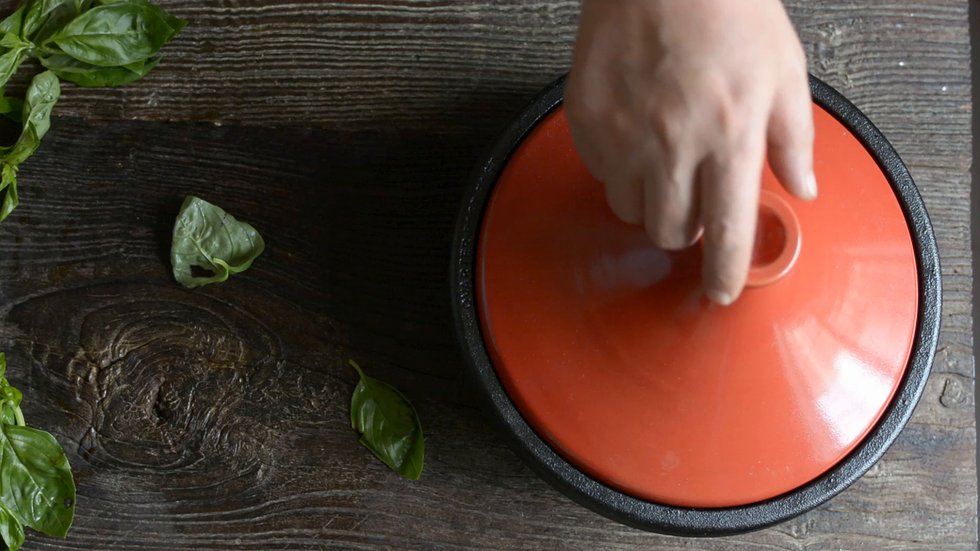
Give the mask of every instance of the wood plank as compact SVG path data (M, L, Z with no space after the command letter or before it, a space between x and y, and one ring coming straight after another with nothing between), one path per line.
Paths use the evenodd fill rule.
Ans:
M67 449L79 487L77 524L64 542L31 533L26 549L582 549L937 549L975 550L977 538L971 260L969 235L970 87L966 2L787 2L811 56L812 70L857 103L883 130L912 169L936 226L943 262L945 301L941 343L933 377L911 423L881 463L845 493L812 513L775 528L739 537L691 541L646 534L614 524L573 504L535 477L493 433L464 382L451 331L446 277L449 242L462 182L479 153L515 109L566 67L576 20L576 1L366 1L176 0L162 4L193 21L147 80L115 90L66 88L51 131L20 173L22 206L0 228L0 347L8 352L12 382L24 390L27 419L52 431ZM190 192L214 201L261 230L269 247L253 268L225 283L187 292L169 274L169 234L180 200ZM358 444L347 423L347 405L356 377L344 364L349 356L411 397L425 423L428 451L423 479L415 484L388 471Z

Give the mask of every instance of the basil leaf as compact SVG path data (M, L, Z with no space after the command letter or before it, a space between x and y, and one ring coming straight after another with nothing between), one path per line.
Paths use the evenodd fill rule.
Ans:
M420 476L423 468L424 450L424 441L420 421L414 408L401 392L389 385L376 379L366 376L356 362L351 359L350 364L355 368L360 376L360 380L354 391L351 401L351 426L361 434L360 442L371 451L379 459L393 470L412 480L417 480Z
M22 122L22 112L24 103L21 99L4 95L5 91L3 87L0 87L0 113L10 119L16 122Z
M20 406L22 399L22 395L20 391L10 385L4 374L6 369L5 354L0 353L0 421L4 424L24 424L23 415L20 410Z
M232 274L245 271L263 251L265 246L261 235L249 224L238 221L219 207L193 196L188 196L181 207L173 231L171 258L174 276L179 283L189 288L224 281ZM212 277L196 277L191 274L193 265L214 273Z
M0 86L5 86L7 82L11 77L24 59L28 46L23 45L8 49L0 57ZM8 33L5 37L14 36Z
M100 67L79 61L65 54L55 54L48 56L40 57L41 64L52 71L62 79L84 87L120 86L142 78L152 70L161 60L160 56L139 62L140 67L138 71L133 69L138 65L136 63L126 67Z
M29 38L36 44L42 44L55 33L64 28L67 24L80 15L81 12L77 8L75 0L61 0L60 4L54 7L36 30ZM25 13L25 22L27 17Z
M22 400L22 393L17 389L11 386L4 379L4 386L0 393L0 397L3 401L0 410L0 422L11 425L20 424L19 421L17 411Z
M6 367L5 357L4 353L0 353L0 405L0 421L4 424L17 424L18 414L14 411L18 409L22 399L21 393L15 388L10 386L4 374Z
M19 123L23 123L23 111L24 101L18 98L4 96L2 99L10 109L0 112L0 114L15 122Z
M50 112L60 96L60 87L58 79L51 71L46 71L35 76L28 89L22 115L24 122L21 134L18 140L13 146L0 148L0 161L10 165L18 165L28 158L38 147L41 139L46 133L50 127ZM14 173L10 171L11 188L15 189L16 182ZM8 173L4 172L0 188L4 187L4 183L8 181ZM0 221L3 217L3 209L0 209ZM4 207L8 206L5 200Z
M0 46L7 49L24 48L29 47L29 43L27 43L22 40L16 35L12 33L5 33L0 40Z
M132 63L155 55L166 41L174 34L173 30L155 10L125 1L93 8L76 18L46 41L55 43L63 52L80 61L104 67L112 67Z
M152 9L158 15L163 19L173 31L167 39L168 42L186 26L188 22L170 14L158 6L153 4L147 0L99 0L100 4L106 5L123 2L134 4Z
M0 534L9 551L17 551L23 544L25 537L24 529L23 525L14 513L4 505L0 504Z
M132 72L140 73L145 64L145 59L138 60L139 61L124 65L122 67Z
M7 190L3 200L0 204L0 222L6 219L19 204L19 199L17 191L16 167L10 164L5 163L0 171L2 175L2 180L0 180L0 191Z
M76 14L74 6L74 0L30 0L25 4L26 10L23 17L23 22L20 36L26 39L31 39L40 28L47 23L48 19L56 12L60 11L62 15L61 17L65 23Z
M24 14L26 6L21 5L16 11L1 22L0 23L0 32L5 33L11 33L16 35L20 35L22 31Z
M24 122L20 136L13 146L0 148L0 162L4 163L0 171L0 191L7 190L3 200L0 204L0 223L19 205L16 174L17 166L31 156L50 127L50 112L60 96L60 87L58 79L50 70L35 76L28 89L22 113Z
M0 534L10 549L18 549L24 540L24 524L51 536L65 537L73 521L76 491L69 464L62 448L50 433L24 426L24 418L20 408L21 393L10 385L4 375L6 368L5 355L0 352L0 401L3 407L0 426Z
M13 511L24 524L50 536L65 537L73 521L76 492L69 464L61 446L50 433L24 426L0 425L0 502Z

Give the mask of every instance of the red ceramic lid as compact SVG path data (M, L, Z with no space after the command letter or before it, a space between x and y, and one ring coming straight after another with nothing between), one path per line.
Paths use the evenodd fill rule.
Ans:
M533 428L568 461L601 482L639 498L676 506L713 508L748 504L779 496L817 478L849 453L878 421L904 374L915 332L918 309L917 268L908 225L888 180L859 141L832 116L815 106L817 178L821 196L813 203L801 203L784 192L767 167L751 286L732 307L712 306L700 292L700 248L670 254L652 247L641 228L621 224L606 205L602 185L590 176L573 147L563 110L558 109L541 122L517 148L498 181L484 217L478 252L477 286L484 336L493 364L511 399Z

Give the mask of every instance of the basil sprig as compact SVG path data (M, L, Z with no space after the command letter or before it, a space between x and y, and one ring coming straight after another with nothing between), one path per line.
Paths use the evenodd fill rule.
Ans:
M50 113L60 94L59 78L83 87L120 86L142 78L161 61L160 49L181 31L187 23L146 0L25 0L17 10L0 23L0 114L23 124L21 136L15 146L0 148L0 193L6 192L0 205L0 221L4 220L18 204L16 173L18 166L32 154L50 125ZM34 78L25 101L3 95L4 86L27 58L35 58L48 70ZM0 509L0 533L4 512Z
M25 539L24 525L46 534L64 538L72 523L75 510L76 491L69 463L61 446L49 433L26 426L21 406L22 393L10 385L4 374L6 366L4 353L0 353L0 533L8 549L15 551L21 547Z

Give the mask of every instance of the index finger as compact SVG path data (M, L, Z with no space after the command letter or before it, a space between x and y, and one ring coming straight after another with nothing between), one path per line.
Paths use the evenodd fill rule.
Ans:
M748 275L754 245L765 145L764 135L760 135L736 150L713 155L704 161L701 184L702 216L704 235L703 283L706 294L713 302L725 306L734 302L742 292Z

